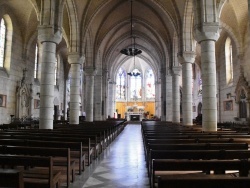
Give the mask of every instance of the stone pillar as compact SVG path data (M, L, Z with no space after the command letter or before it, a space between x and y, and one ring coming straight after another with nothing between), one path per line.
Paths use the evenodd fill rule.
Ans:
M162 106L161 111L161 119L162 121L166 121L166 69L164 68L162 68L161 73L161 108Z
M80 104L80 92L81 94L80 88L81 90L80 83L80 74L81 69L82 59L79 58L79 54L77 53L70 53L68 56L68 61L71 66L70 69L71 73L70 90L70 99L69 118L69 124L79 124L79 120Z
M42 46L42 55L40 60L41 66L41 71L40 92L40 113L39 118L40 116L39 125L39 129L53 129L53 125L54 103L53 105L54 97L54 78L55 80L54 74L56 58L56 45L61 41L62 37L61 32L59 32L53 33L52 28L44 26L42 26L38 28L38 40L41 42Z
M107 115L111 117L113 117L113 115L115 111L115 106L114 102L115 94L115 89L114 87L115 83L111 81L108 81L108 96L106 97L108 97L107 101L108 99L107 110L108 114Z
M86 80L86 89L85 87L86 93L86 121L93 122L94 120L94 77L96 73L96 70L92 67L85 67L84 69Z
M250 99L248 97L246 100L246 106L247 114L247 118L249 118L250 116Z
M195 16L194 14L195 29L194 34L195 38L201 47L201 61L202 83L202 131L217 131L217 101L216 94L217 90L216 85L216 68L215 47L215 43L219 37L219 22L216 4L216 1L208 0L198 1L194 0L193 3L194 10Z
M202 78L202 102L203 100L202 109L202 125L203 131L217 131L217 105L216 90L217 92L216 83L216 70L215 49L215 41L211 40L206 40L201 42L200 41L201 47L201 56Z
M172 122L175 123L180 123L180 84L179 86L180 82L181 67L173 67L172 70L172 91L173 93L172 98L173 105L172 107L173 111Z
M33 84L30 84L30 98L29 111L29 115L31 119L33 117L34 105L33 90Z
M195 57L195 56L194 52L184 52L182 56L178 56L179 61L182 65L182 108L182 124L190 126L193 125L192 105L192 63L194 63Z
M108 100L107 102L108 90L108 71L105 67L103 70L103 92L102 99L103 97L102 102L102 120L106 120L108 115L107 114L107 108Z
M160 117L161 113L161 109L162 111L161 106L161 83L160 81L156 81L155 88L156 86L156 90L155 94L156 92L155 101L155 114L153 115Z
M172 122L173 112L172 107L173 102L172 87L172 76L168 73L167 72L166 79L166 121L168 121Z
M100 70L98 70L95 76L94 88L95 89L93 90L97 92L94 92L94 119L97 120L102 120L102 78L103 80L102 71Z
M63 93L64 91L64 95L63 102L64 100L63 105L63 114L64 120L67 120L67 85L68 81L66 79L64 82L65 86L64 89Z

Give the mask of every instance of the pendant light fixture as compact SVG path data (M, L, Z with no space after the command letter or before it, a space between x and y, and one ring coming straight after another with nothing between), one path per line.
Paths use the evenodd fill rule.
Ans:
M132 11L133 7L133 0L131 0L131 21L130 19L131 23L130 22L131 29L130 33L131 37L131 41L132 41L131 47L122 49L120 52L121 53L128 56L134 56L142 53L142 51L141 50L136 48L135 45L135 37L133 37L133 29L132 31L133 26L131 25L133 25L132 21L133 19L133 15ZM134 38L134 42L133 40Z

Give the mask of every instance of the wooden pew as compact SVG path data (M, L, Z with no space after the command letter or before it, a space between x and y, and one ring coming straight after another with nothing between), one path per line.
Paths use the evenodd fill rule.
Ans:
M148 139L144 144L144 150L146 154L148 149L147 149L149 144L182 144L186 143L185 144L204 143L235 143L237 142L233 139L231 138L225 139L227 138L223 139L212 138L210 139L195 139L192 138L188 139ZM244 139L240 139L242 140L238 140L237 143L245 143L249 144L250 140Z
M147 164L148 166L148 171L149 177L151 177L153 172L152 168L153 160L164 159L170 160L171 159L177 159L182 160L186 159L191 160L206 160L217 159L221 160L230 159L249 159L250 157L250 150L150 150L150 151Z
M149 154L150 150L248 150L248 144L246 143L195 143L177 144L154 144L148 143L146 146L146 151L145 155L146 161Z
M19 170L15 169L4 169L0 168L0 188L4 187L7 188L24 188L23 176L23 172Z
M40 147L57 148L69 148L70 150L70 156L72 160L75 160L78 165L79 175L84 171L85 167L85 155L82 150L82 143L80 142L65 142L49 141L31 140L27 140L27 146L34 147ZM1 144L1 139L0 142Z
M16 134L18 135L12 134L13 135L8 134L4 135L0 135L0 140L5 140L10 139L27 140L49 141L66 142L81 142L82 144L82 149L85 154L86 152L86 155L88 160L88 164L89 166L92 160L92 156L94 155L95 148L91 147L91 143L90 138L81 138L71 137L67 137L67 135L54 136L52 135L41 134L41 136L29 134L27 135L22 135ZM9 144L2 144L3 145L11 145ZM21 144L17 143L17 144L22 145L24 144ZM0 141L0 145L1 143L1 141ZM13 143L12 144L13 146Z
M35 131L28 132L30 131L12 132L5 132L4 134L0 134L0 139L6 139L11 138L16 139L37 140L43 140L48 141L46 140L57 141L80 142L82 142L83 150L87 153L88 159L88 165L90 164L92 160L91 161L92 157L96 159L97 153L100 153L100 142L99 144L97 140L98 140L97 135L84 133L80 134L79 132L74 134L74 133L69 134L71 133L54 132L47 130L42 130L33 132Z
M24 170L23 171L23 179L25 187L37 187L42 185L43 186L49 188L60 187L60 180L61 172L59 171L54 170L53 161L52 157L27 156L11 155L0 155L0 165L5 166L22 166ZM38 170L35 169L39 167L44 167L44 171L40 169Z
M161 171L166 173L166 177L167 175L167 171L171 172L174 171L200 171L199 175L197 176L201 176L203 172L213 171L220 172L224 172L228 170L232 170L239 171L239 176L242 177L247 177L250 169L250 161L246 160L175 160L159 159L155 159L157 160L153 160L152 165L151 186L154 187L156 178ZM183 176L181 175L179 174L179 176ZM192 175L195 176L195 174Z
M37 156L49 156L53 157L55 167L58 167L59 171L65 171L66 173L66 179L67 187L69 187L70 183L70 176L72 183L75 179L75 160L71 160L70 153L70 149L68 148L55 148L37 147L17 146L1 146L0 149L0 154L24 155Z
M158 188L181 188L185 187L186 188L200 188L198 187L207 188L249 188L250 182L250 178L248 177L230 177L218 175L213 175L193 176L188 176L178 175L174 176L168 175L170 176L159 176L158 179Z
M73 142L59 141L61 142L54 141L50 141L32 140L14 139L0 139L0 145L20 146L39 147L58 148L68 148L70 149L71 157L72 160L76 160L76 163L77 161L79 167L78 169L80 175L85 168L85 153L83 153L82 148L82 143L80 142Z
M94 156L95 157L99 154L104 150L104 146L107 142L106 134L105 131L96 131L77 129L72 129L68 128L67 130L42 130L38 129L22 130L10 130L2 132L0 132L0 137L4 138L6 136L11 136L16 138L29 139L29 137L34 136L34 137L41 136L63 137L67 137L87 139L90 138L91 141L90 144L95 149ZM86 142L83 142L83 147L85 143Z

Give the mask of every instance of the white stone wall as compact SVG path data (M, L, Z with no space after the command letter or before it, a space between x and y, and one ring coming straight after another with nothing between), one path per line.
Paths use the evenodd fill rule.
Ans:
M17 83L22 79L23 73L23 69L26 68L27 70L27 77L26 82L29 86L29 84L33 84L32 88L34 93L32 94L33 100L32 105L29 107L33 109L32 117L39 118L39 108L34 109L34 99L40 100L38 93L40 93L40 87L39 80L34 80L34 70L35 48L33 43L28 50L25 59L22 59L22 42L19 31L14 30L13 35L12 53L11 60L10 72L9 76L4 70L0 70L0 94L7 95L7 102L6 107L0 107L0 124L6 123L10 123L11 119L10 120L10 115L15 115L17 98L16 93ZM63 62L61 62L59 73L60 76L58 82L58 87L55 87L55 95L59 100L59 104L60 114L62 114L61 109L65 109L61 107L62 103L64 106L64 83L65 85L64 78L65 80Z
M219 72L218 73L217 82L219 85L217 86L218 90L218 111L219 109L218 117L218 121L223 122L225 122L230 121L230 122L234 121L234 117L237 117L238 113L238 105L233 97L227 97L227 93L231 93L232 96L236 96L235 89L239 78L240 70L240 66L238 60L235 44L234 44L232 40L233 48L233 82L229 83L227 83L226 79L226 75L225 54L225 48L222 44L220 51L221 50L219 54L220 54L217 60L217 68ZM225 110L224 107L226 101L230 101L231 99L233 102L233 110Z
M22 59L22 39L21 39L19 30L17 28L13 30L12 51L11 55L10 68L9 74L2 70L0 72L0 94L7 95L6 107L0 107L0 124L6 123L10 123L10 115L14 115L15 113L16 95L15 97L17 83L22 77L23 72L22 71L25 66L25 64Z

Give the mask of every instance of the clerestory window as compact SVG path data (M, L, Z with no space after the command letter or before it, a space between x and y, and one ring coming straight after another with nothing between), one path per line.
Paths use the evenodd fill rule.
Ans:
M0 67L4 67L5 52L6 42L6 34L7 32L5 20L2 17L0 25Z

